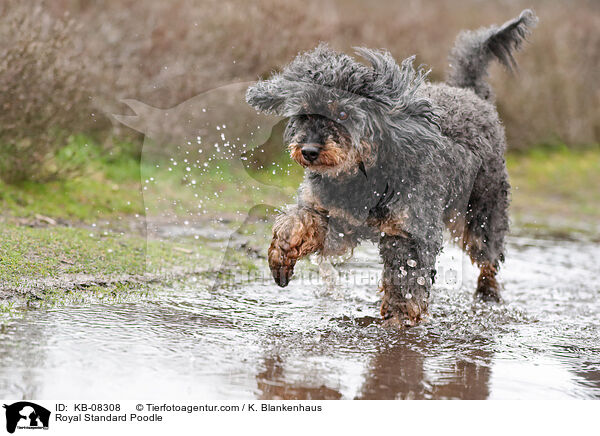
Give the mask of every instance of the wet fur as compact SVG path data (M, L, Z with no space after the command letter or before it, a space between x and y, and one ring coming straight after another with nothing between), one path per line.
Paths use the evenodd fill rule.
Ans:
M309 52L301 54L278 74L249 88L246 99L254 108L290 118L284 137L293 159L306 168L305 179L299 190L298 204L283 213L274 226L269 262L276 283L287 286L297 260L310 253L339 254L366 239L378 242L384 266L382 282L383 300L380 313L389 323L408 326L416 324L426 316L429 293L434 280L436 257L441 249L443 228L448 228L471 258L481 269L476 295L485 300L500 301L499 286L494 276L504 258L504 239L508 229L509 186L503 155L506 147L504 131L493 102L491 90L485 81L489 62L493 57L508 66L514 66L511 51L517 48L537 19L531 11L524 11L520 16L502 26L461 34L451 55L452 65L448 82L433 84L426 81L428 71L413 68L413 56L398 65L388 52L359 48L356 52L371 65L366 65L322 45ZM301 148L307 143L319 145L319 157L313 164L303 159Z

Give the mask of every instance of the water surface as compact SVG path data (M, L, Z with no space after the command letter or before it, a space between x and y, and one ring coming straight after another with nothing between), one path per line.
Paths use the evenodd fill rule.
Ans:
M328 280L316 278L314 265L305 262L288 288L280 289L269 279L231 279L216 287L199 277L159 291L148 300L113 304L93 304L27 311L23 316L8 321L0 332L0 392L4 397L30 399L278 399L600 399L600 280L598 273L600 246L588 242L511 238L501 277L505 304L491 305L472 302L476 273L456 248L446 247L438 265L438 282L433 290L430 322L407 331L388 330L379 325L377 284L381 267L375 246L362 246L351 260L335 268L321 266ZM257 273L269 278L264 268Z

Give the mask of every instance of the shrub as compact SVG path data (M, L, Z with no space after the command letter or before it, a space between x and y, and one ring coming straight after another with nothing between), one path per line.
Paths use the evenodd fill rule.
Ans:
M452 0L399 2L392 0L373 2L342 0L291 2L264 0L249 2L241 0L187 0L159 1L108 0L101 5L80 0L65 1L89 31L85 42L95 59L104 58L97 81L105 86L103 106L108 112L120 112L114 104L118 97L136 98L155 106L170 107L209 89L236 81L253 80L283 66L299 51L312 48L321 40L329 42L336 48L351 52L353 46L385 47L398 59L417 53L417 60L433 67L432 80L443 79L447 63L447 55L459 30L498 24L517 15L524 8L533 7L540 18L540 24L518 57L522 74L512 76L495 68L491 76L501 114L506 124L510 148L521 149L541 143L558 140L573 146L598 143L600 139L600 95L595 84L600 61L600 16L593 1L509 0L482 2L478 0ZM567 2L569 13L564 13Z
M65 17L57 18L52 16L39 5L32 9L28 4L10 1L0 6L0 106L2 113L0 128L0 177L7 182L17 182L23 180L43 180L59 175L62 169L52 166L52 161L57 152L64 146L66 137L70 130L83 128L90 120L89 95L86 89L85 65L78 53L71 37L75 29L75 22Z

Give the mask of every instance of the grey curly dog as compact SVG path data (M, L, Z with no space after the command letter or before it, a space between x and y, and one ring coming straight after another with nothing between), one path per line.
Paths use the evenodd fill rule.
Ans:
M297 260L310 254L339 255L355 247L362 239L378 242L383 264L381 314L387 325L410 326L417 324L427 314L428 298L435 274L435 260L442 247L445 227L480 269L475 297L490 301L500 301L499 285L495 277L504 256L504 240L508 230L509 185L503 153L506 147L505 133L495 107L493 93L486 79L488 66L494 58L510 70L517 67L512 53L520 47L537 20L532 10L525 10L516 18L501 26L462 32L450 54L450 70L446 83L430 83L426 81L428 71L413 68L414 55L398 65L388 52L363 48L355 51L371 65L363 64L322 44L313 50L299 55L279 73L264 81L259 81L247 90L246 101L257 110L290 118L284 136L292 158L305 168L305 178L298 192L298 202L276 218L268 258L274 279L282 287L288 284Z

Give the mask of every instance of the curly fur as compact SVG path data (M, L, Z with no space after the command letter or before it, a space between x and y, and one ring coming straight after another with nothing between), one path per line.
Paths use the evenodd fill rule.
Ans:
M293 271L300 241L291 227L310 222L319 228L308 231L304 225L300 234L310 234L308 251L324 254L338 253L368 239L378 242L384 265L382 317L399 325L414 325L426 315L428 294L434 279L434 262L442 246L442 231L447 227L460 236L463 247L482 270L477 293L482 298L499 301L499 289L494 277L503 258L504 238L508 230L507 212L509 187L503 154L506 146L503 128L491 99L491 91L484 80L488 63L494 56L509 67L514 65L512 54L536 20L532 11L524 11L520 17L502 26L460 35L452 52L453 63L448 83L427 83L427 70L413 67L414 55L398 65L386 51L361 48L355 50L369 65L364 64L323 44L309 52L300 54L281 72L250 87L247 92L247 102L259 110L291 118L283 138L291 147L292 157L306 168L305 179L299 191L298 206L285 212L276 225L272 245L278 251L268 259L276 281L285 287ZM309 142L320 146L322 152L314 165L302 157L302 145ZM292 240L296 246L291 255L284 249Z
M537 23L537 18L531 10L524 10L519 17L509 21L499 28L494 26L473 31L465 31L460 33L454 47L450 53L450 69L447 80L448 85L472 89L477 95L486 100L493 100L493 93L491 87L485 81L489 64L494 57L511 72L518 67L512 54L513 50L518 50L532 29Z

